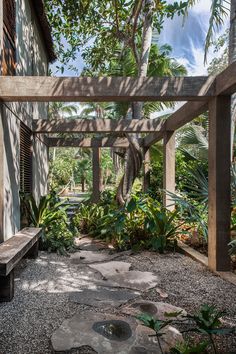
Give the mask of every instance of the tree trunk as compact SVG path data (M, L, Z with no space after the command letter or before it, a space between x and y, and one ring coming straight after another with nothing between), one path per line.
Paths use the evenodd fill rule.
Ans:
M138 140L139 136L136 134L131 135L127 134L127 136L130 145L127 151L125 163L125 171L123 176L118 187L117 195L117 199L118 203L122 205L128 199L135 179L138 175L141 169L143 160L143 151L139 144ZM153 12L154 10L154 0L145 0L143 6L143 22L142 45L138 64L138 77L143 77L147 76L148 65L152 39ZM132 119L141 119L143 112L143 102L134 102L131 107L132 107Z
M236 59L236 0L231 0L230 22L229 45L229 64L233 63ZM233 160L234 151L234 137L235 133L236 115L236 94L234 94L233 96L232 94L231 105L231 152L232 156L231 160Z
M83 175L81 178L81 186L82 192L85 192L85 179Z

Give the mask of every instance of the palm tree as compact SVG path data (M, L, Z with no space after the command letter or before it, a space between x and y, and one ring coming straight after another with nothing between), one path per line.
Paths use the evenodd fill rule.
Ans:
M48 113L49 119L61 118L67 116L72 116L73 114L77 114L78 109L77 105L73 104L67 104L63 102L53 102L49 104L49 109Z

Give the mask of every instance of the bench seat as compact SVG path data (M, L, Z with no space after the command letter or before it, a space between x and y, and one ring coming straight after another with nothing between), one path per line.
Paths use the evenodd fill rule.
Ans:
M29 227L22 230L6 241L0 244L0 302L7 301L11 301L14 295L14 269L21 259L25 256L29 258L36 258L38 254L38 249L39 239L42 234L42 228L35 228Z

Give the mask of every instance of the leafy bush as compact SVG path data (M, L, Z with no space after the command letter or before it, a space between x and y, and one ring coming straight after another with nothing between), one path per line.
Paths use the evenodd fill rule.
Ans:
M45 196L41 197L38 205L32 195L21 195L21 199L24 206L24 210L26 213L26 217L29 226L41 227L43 231L42 242L42 248L51 252L57 252L64 255L67 251L71 251L74 247L74 234L69 228L67 221L67 217L66 210L68 206L63 206L64 202L59 201L59 199L54 192Z
M177 235L180 229L180 224L177 220L177 212L171 212L161 207L159 203L148 195L144 195L140 197L134 196L120 209L114 204L113 199L107 205L81 205L74 219L75 226L82 232L99 237L113 243L116 248L121 249L128 249L132 247L139 248L143 247L163 253L168 247L176 245L177 239Z
M96 232L99 223L105 212L105 207L95 204L81 204L74 218L73 217L73 222L74 224L81 233L86 234L92 234Z
M56 252L60 254L65 255L68 253L66 252L71 252L75 250L74 239L74 235L72 231L70 231L67 225L64 221L59 221L59 220L51 223L50 227L47 229L43 236L42 243L42 248L50 252Z

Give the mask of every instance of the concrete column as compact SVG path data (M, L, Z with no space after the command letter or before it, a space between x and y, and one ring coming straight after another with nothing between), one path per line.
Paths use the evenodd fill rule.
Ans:
M173 202L172 199L165 191L175 193L175 132L171 131L167 131L164 135L163 142L163 167L164 171L163 176L163 187L164 191L163 196L163 203L165 207L169 210L173 210L174 208Z
M150 153L150 149L144 148L143 151L143 157L144 155L143 164L143 192L145 193L149 190L150 186Z
M218 96L211 100L209 104L209 136L208 169L209 173L208 177L209 181L209 205L208 234L208 258L209 268L215 271L230 271L230 258L228 254L228 244L230 240L230 230L231 204L230 199L231 195L230 188L230 176L231 154L230 142L231 140L231 100L230 96Z
M93 153L92 161L93 175L93 189L92 200L94 203L98 203L100 199L100 194L102 190L101 179L101 170L100 163L101 153L100 148L94 148L92 149Z

